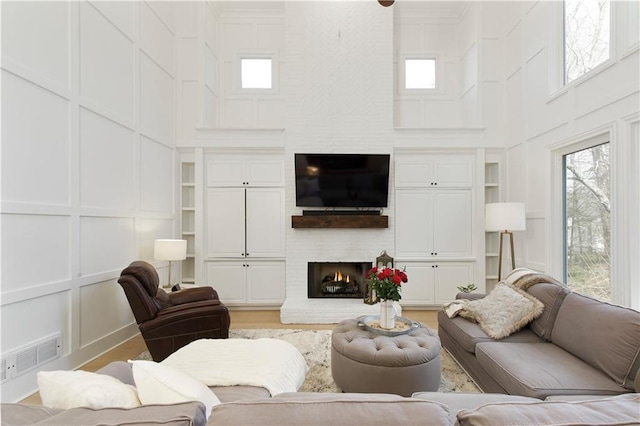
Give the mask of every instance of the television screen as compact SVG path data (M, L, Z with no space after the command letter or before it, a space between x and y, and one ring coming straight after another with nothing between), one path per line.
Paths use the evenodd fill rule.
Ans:
M355 208L378 207L387 207L388 197L389 167L390 155L386 154L295 154L296 202L297 207L348 207Z

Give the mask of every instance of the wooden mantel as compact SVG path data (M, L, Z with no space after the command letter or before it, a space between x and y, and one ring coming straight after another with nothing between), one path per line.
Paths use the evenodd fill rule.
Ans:
M378 215L344 215L336 214L334 215L312 215L292 216L291 224L293 228L388 228L388 216Z

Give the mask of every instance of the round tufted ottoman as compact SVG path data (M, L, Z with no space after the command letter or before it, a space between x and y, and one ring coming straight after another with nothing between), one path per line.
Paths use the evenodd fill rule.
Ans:
M332 333L331 363L332 375L337 386L344 392L375 393L389 393L407 396L419 391L435 391L439 388L441 375L440 341L435 331L428 327L420 326L407 334L389 337L359 327L356 319L348 319L339 323Z

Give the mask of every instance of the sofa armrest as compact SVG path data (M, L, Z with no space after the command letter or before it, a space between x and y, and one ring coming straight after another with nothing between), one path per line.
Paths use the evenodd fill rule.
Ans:
M17 403L4 403L0 405L1 418L3 426L21 426L32 425L38 423L46 424L49 419L63 411L64 410L29 404Z
M169 301L172 306L188 303L207 300L218 300L218 293L211 287L206 286L202 287L197 287L179 290L168 294Z
M469 300L476 300L484 298L487 295L483 293L463 293L461 292L456 294L456 300L464 299Z
M155 318L139 325L139 329L143 333L152 329L163 326L175 326L179 328L189 329L186 324L176 324L180 321L185 322L191 321L202 322L204 317L223 317L228 318L229 316L227 307L216 300L202 301L189 304L174 306L160 311Z
M205 406L199 402L187 402L163 405L155 404L145 405L129 409L119 408L105 408L97 409L81 407L63 410L24 404L1 404L3 426L44 425L58 426L63 425L101 425L105 426L128 425L152 425L150 424L177 426L205 426L207 421L205 414Z

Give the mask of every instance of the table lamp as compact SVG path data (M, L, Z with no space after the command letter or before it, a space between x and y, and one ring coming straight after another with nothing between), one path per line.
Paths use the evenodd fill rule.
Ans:
M512 269L515 269L515 264L513 231L521 231L526 230L525 208L524 203L510 202L501 202L497 203L491 203L486 205L485 218L485 228L487 232L500 231L498 275L498 281L501 281L501 274L503 254L503 237L508 234L510 241Z
M172 287L171 278L171 271L172 261L177 260L182 260L186 259L187 247L187 241L178 239L156 239L154 243L154 258L157 260L164 260L169 261L168 283L168 287Z

